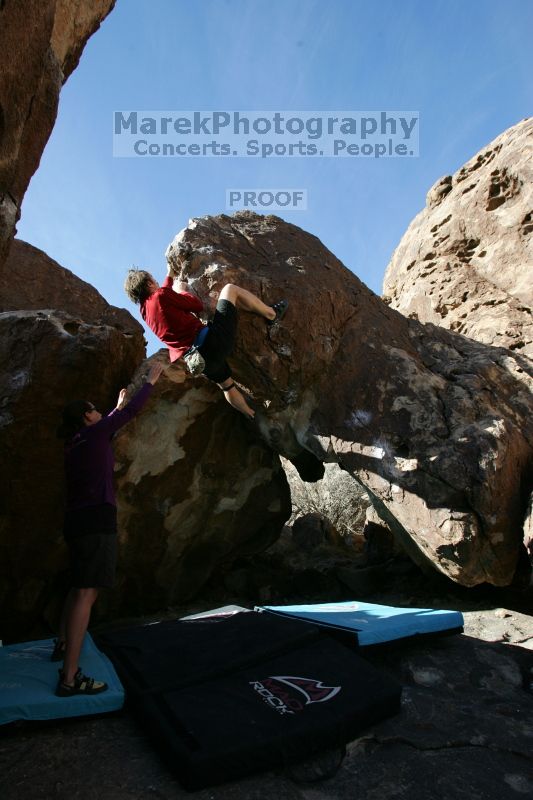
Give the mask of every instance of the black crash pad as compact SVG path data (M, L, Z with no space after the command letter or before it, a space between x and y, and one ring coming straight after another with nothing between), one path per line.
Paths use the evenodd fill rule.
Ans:
M97 641L113 662L125 686L128 700L187 789L198 789L261 770L289 764L330 747L339 747L359 735L366 727L398 711L401 691L397 683L313 624L264 614L238 613L233 615L155 623L100 635Z

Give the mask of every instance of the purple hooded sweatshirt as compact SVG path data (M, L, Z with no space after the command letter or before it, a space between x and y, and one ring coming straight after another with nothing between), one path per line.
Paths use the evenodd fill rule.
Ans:
M67 491L67 511L105 504L116 505L113 481L114 457L111 442L113 435L133 418L147 401L153 388L152 384L147 381L124 408L120 410L115 409L97 423L83 428L65 445L65 464Z

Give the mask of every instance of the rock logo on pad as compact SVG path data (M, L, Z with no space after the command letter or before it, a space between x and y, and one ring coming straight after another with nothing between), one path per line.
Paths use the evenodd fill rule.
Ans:
M261 681L251 681L250 684L266 703L280 714L294 714L300 712L308 705L329 700L339 693L342 687L334 687L324 686L322 682L315 679L291 676L272 676Z

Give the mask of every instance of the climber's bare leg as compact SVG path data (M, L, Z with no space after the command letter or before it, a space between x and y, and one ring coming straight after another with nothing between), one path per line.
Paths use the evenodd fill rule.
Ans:
M232 303L236 308L255 313L271 321L275 319L276 313L272 306L267 305L260 300L257 296L247 290L232 284L227 284L222 290L218 299L225 299Z
M255 415L255 411L248 405L243 395L235 385L232 378L228 378L228 379L218 384L224 393L224 397L229 404L238 411L242 413L249 418L253 419Z

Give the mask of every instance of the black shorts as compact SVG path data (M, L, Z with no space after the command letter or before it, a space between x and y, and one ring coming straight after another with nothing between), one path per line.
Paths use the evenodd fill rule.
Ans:
M237 312L235 306L228 300L220 299L217 304L215 314L209 325L209 331L203 343L199 349L206 362L206 367L203 374L211 380L217 383L221 383L231 377L231 370L225 359L232 353L235 343L237 324Z
M67 512L65 517L64 532L69 552L71 575L71 584L73 588L112 588L114 584L117 558L116 508L108 503Z

